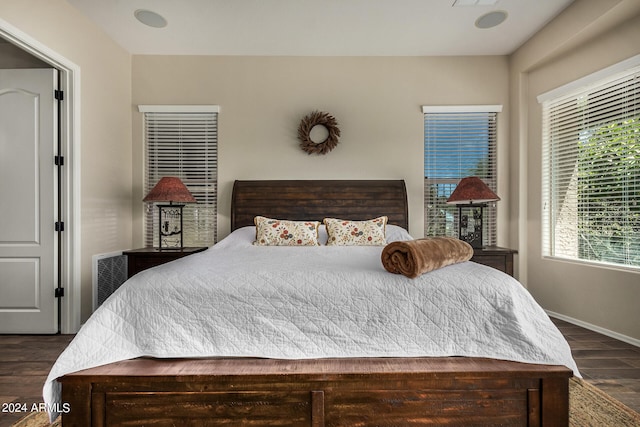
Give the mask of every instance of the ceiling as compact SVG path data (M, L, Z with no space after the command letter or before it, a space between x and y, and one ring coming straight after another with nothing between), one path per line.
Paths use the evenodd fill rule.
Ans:
M73 6L103 29L114 40L132 54L206 55L361 56L505 55L511 53L570 4L574 0L66 0ZM145 26L133 16L138 9L151 10L163 16L168 23L163 29ZM481 29L473 25L480 16L493 11L505 11L508 15L503 23L493 28ZM453 3L479 3L471 6L457 5Z

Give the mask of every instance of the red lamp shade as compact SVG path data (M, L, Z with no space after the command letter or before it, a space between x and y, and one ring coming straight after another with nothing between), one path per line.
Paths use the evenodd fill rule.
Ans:
M497 201L501 199L479 178L474 176L472 177L466 177L461 180L447 201L450 204L480 204L493 201Z
M175 177L163 177L146 196L142 201L149 202L190 202L195 203L197 201L179 178Z

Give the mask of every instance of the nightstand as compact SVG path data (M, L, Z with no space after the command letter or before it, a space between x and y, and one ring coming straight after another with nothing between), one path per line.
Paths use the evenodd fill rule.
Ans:
M186 247L180 250L171 250L155 248L143 248L123 251L123 255L127 255L128 271L128 278L143 270L153 267L208 249L207 247Z
M512 276L514 275L513 266L513 260L514 254L517 254L517 250L493 246L489 246L482 248L474 248L474 254L470 261L472 261L495 268Z

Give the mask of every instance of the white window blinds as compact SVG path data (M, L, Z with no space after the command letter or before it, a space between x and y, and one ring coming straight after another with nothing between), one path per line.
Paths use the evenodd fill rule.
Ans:
M144 113L145 163L145 175L144 190L146 195L163 176L178 176L199 202L186 204L183 211L183 237L185 246L212 246L217 240L217 162L218 158L217 141L218 136L217 127L218 106L139 106L140 111ZM158 216L153 203L147 203L145 211L145 245L150 246L158 246Z
M630 267L640 267L640 65L598 80L572 92L544 99L543 106L543 255Z
M497 143L497 112L501 111L501 106L455 107L425 107L423 108L424 116L424 184L425 236L458 236L458 207L445 203L460 180L467 176L478 176L496 193L497 183L496 157ZM495 245L497 241L497 212L495 203L491 203L484 210L483 232L485 245Z

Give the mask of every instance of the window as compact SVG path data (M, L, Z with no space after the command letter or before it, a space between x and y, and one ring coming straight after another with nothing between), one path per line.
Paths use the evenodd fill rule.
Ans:
M436 106L424 106L424 182L425 236L458 236L458 211L456 205L447 205L446 201L462 178L469 176L476 176L482 179L492 190L496 192L497 182L496 157L497 133L497 113L501 111L502 106L452 106L448 107ZM491 203L484 211L483 232L485 244L495 245L497 241L497 219L495 203Z
M217 126L218 106L139 106L139 110L143 112L145 149L144 194L148 193L163 176L178 176L199 202L186 204L183 211L183 237L185 246L212 246L217 240ZM145 210L145 222L144 239L147 246L158 246L158 215L153 203L148 203Z
M626 62L575 83L540 96L543 113L543 255L627 267L640 267L640 57L636 57L634 67Z

